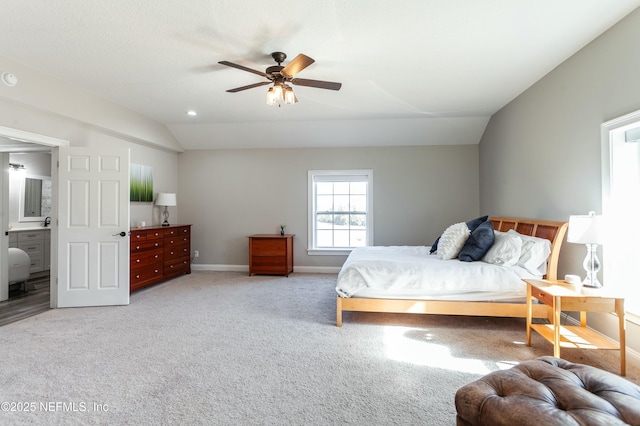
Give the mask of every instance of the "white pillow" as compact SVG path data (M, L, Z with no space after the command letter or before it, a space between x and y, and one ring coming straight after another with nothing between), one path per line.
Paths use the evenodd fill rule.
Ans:
M531 273L535 275L544 275L547 271L547 261L551 251L551 243L548 239L524 235L523 235L512 229L507 233L518 236L523 240L520 257L517 264Z
M449 226L442 234L438 243L437 250L437 256L439 259L446 260L453 259L457 257L464 244L470 235L471 232L465 222L461 222Z
M482 259L482 261L489 263L506 266L512 266L516 265L520 257L522 245L522 239L516 235L511 235L505 232L494 231L495 239L493 246L488 251Z

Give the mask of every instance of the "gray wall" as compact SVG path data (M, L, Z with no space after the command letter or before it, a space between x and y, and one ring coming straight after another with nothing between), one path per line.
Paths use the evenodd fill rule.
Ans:
M591 210L602 213L601 160L601 123L640 109L640 50L637 43L640 38L640 10L637 10L542 79L492 117L480 144L480 207L503 215L524 216L556 220L568 220L570 214L585 214ZM584 246L566 243L561 254L559 276L569 273L584 275L582 264L586 251ZM629 323L628 331L629 345L640 352L640 328ZM594 316L592 325L604 331L612 329L612 316Z
M179 175L178 206L181 222L194 224L192 248L201 252L198 264L246 266L248 262L247 236L256 233L277 233L281 224L287 224L287 233L294 233L294 266L299 267L339 267L345 261L345 256L307 256L307 170L373 169L374 241L375 245L429 245L450 224L475 217L479 212L478 185L478 145L455 146L430 146L383 148L282 149L222 150L187 151L178 155Z

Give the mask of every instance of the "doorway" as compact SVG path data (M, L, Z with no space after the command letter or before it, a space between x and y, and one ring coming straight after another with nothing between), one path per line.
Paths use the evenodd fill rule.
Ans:
M57 182L57 176L54 166L54 155L60 146L68 146L68 141L10 128L0 127L0 164L2 168L0 174L0 206L2 210L0 217L0 301L7 301L9 294L9 264L8 260L9 242L14 236L10 235L9 225L11 221L20 222L18 201L11 198L19 198L19 188L13 188L14 195L9 185L21 186L21 179L16 175L10 177L11 169L18 172L22 169L17 161L11 167L10 155L33 153L40 153L40 161L48 161L48 165L42 166L49 170L50 187L54 189ZM50 238L41 244L41 252L46 247L50 248L56 244L57 232L53 229L49 232ZM55 211L55 191L53 190L49 200L50 206L49 211ZM51 264L49 277L56 277L56 265ZM43 269L46 261L42 257L39 261ZM53 306L53 297L49 295L49 306ZM40 220L33 216L26 220ZM49 289L51 285L51 278L49 278ZM11 208L15 208L14 212L10 213ZM10 200L15 204L11 205ZM42 213L42 209L38 213Z
M52 203L52 147L0 137L0 154L2 158L3 169L9 172L2 174L2 196L3 235L7 241L2 244L2 253L7 259L7 282L3 272L0 286L0 325L6 324L43 312L51 307L50 289L51 285L50 263L51 243L51 226L44 227L45 222L50 222Z

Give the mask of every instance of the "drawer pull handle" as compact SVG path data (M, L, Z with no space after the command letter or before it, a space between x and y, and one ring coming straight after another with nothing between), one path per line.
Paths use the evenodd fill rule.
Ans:
M138 259L137 258L136 263L140 263L140 261L142 260Z
M136 246L136 250L139 250L140 248L140 246Z
M154 257L157 258L160 256L156 254Z
M159 243L157 243L156 242L155 247L158 247L159 245Z
M137 276L136 274L136 279L139 279L140 277L139 273Z
M157 273L160 271L156 269L154 272Z

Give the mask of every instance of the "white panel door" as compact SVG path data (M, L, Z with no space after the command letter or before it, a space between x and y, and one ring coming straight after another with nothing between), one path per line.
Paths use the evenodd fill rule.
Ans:
M129 303L129 155L128 149L100 148L61 147L59 153L59 180L58 267L58 307L102 306L107 305L125 305Z

